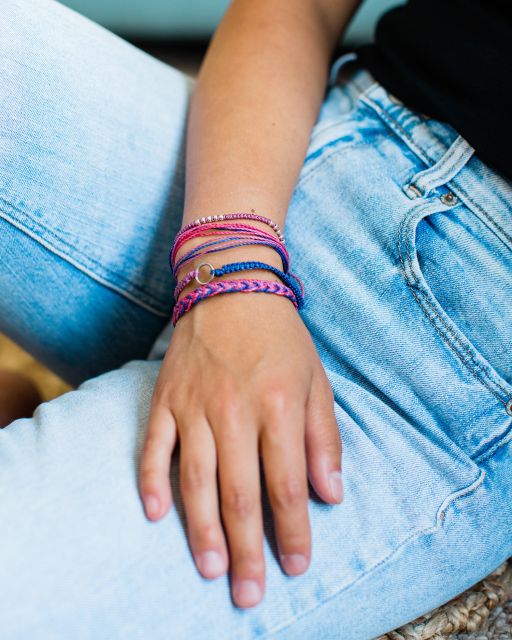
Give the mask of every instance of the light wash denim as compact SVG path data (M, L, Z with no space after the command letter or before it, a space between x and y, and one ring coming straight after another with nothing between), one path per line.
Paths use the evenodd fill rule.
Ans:
M277 562L270 507L262 484L265 528L266 594L259 606L242 610L231 603L228 575L212 581L200 577L188 547L178 480L178 455L173 458L171 477L176 505L157 525L145 520L137 492L136 472L152 391L169 334L173 283L166 252L182 222L185 120L194 80L161 63L58 4L44 0L2 0L0 12L0 328L80 388L39 407L32 419L15 421L0 434L0 639L10 640L370 640L442 604L480 580L512 554L512 184L483 164L468 144L450 126L413 112L391 95L348 55L336 60L288 212L286 232L292 267L305 284L306 304L301 313L317 347L333 389L343 452L345 499L341 505L326 505L311 493L312 563L301 577L287 577Z

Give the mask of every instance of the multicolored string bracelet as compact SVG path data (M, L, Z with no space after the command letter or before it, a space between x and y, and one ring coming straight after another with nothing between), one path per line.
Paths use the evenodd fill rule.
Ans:
M196 226L202 225L206 223L229 220L240 219L247 219L261 222L266 224L272 228L276 233L281 242L285 243L284 235L278 224L276 223L269 218L258 214L243 212L233 212L235 213L222 214L205 216L197 219L186 225L177 233L179 235Z
M256 279L239 279L235 280L217 281L203 285L186 295L183 299L176 303L173 309L172 320L174 327L180 318L202 300L220 294L236 292L242 292L246 293L257 292L271 293L286 297L290 299L296 308L298 308L298 304L293 291L288 287L276 281L268 281Z
M210 263L206 262L201 263L193 270L187 273L177 285L174 292L174 297L177 302L179 296L186 286L195 279L198 284L203 285L210 283L213 278L240 271L258 269L267 270L278 276L284 284L290 288L294 293L300 310L304 304L304 288L300 279L293 272L285 273L272 265L259 261L245 261L226 264L219 268L215 268ZM205 267L209 267L209 274L203 279L200 276L200 272Z
M203 299L224 293L237 292L261 292L272 293L289 298L298 310L304 305L304 287L299 278L289 271L290 258L286 248L284 236L278 225L269 218L254 213L237 212L200 217L183 227L175 237L169 256L169 263L175 277L185 265L211 253L248 245L263 245L273 249L281 256L282 270L261 261L251 261L228 263L217 269L207 262L201 263L184 276L176 286L174 294L176 302L173 309L172 318L174 326L180 318ZM265 269L277 275L282 282L245 278L230 280L212 281L214 277L251 269ZM177 253L187 241L207 237L211 238L190 249L177 260ZM238 220L252 220L264 223L274 231L275 235L253 225L235 221ZM179 296L194 278L200 286L186 295L180 301ZM210 268L206 279L201 279L200 272L205 267Z
M251 225L227 224L220 223L207 224L205 228L192 228L185 234L175 239L169 255L169 263L176 278L180 268L193 259L206 254L224 250L229 248L254 244L266 245L280 253L285 273L289 266L289 254L283 243L272 235ZM184 243L192 238L204 237L206 236L222 236L221 239L202 243L185 253L180 259L176 260L178 250L182 247Z
M232 231L241 234L253 234L257 233L259 237L266 238L271 241L280 243L284 248L285 244L279 238L263 229L246 223L226 222L216 222L206 223L198 227L196 226L189 229L183 233L180 232L175 238L173 245L173 254L176 254L183 244L191 238L209 236L207 235L216 236L229 235Z

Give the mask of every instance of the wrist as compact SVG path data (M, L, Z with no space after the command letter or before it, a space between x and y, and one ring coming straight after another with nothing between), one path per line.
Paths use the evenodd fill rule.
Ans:
M282 271L283 266L279 256L266 247L239 247L215 254L197 259L188 264L180 270L178 282L190 271L194 270L202 264L206 263L210 264L215 268L219 268L226 264L230 264L236 262L259 261L274 267ZM255 279L282 282L278 275L267 269L259 268L254 268L214 276L215 282L240 279ZM182 288L179 294L180 301L186 295L201 285L195 278ZM204 267L201 271L199 277L205 281L208 279L208 267ZM255 250L260 249L267 249L267 252ZM225 253L229 255L221 255Z
M187 274L205 263L209 263L215 268L219 268L226 264L230 264L234 262L257 261L263 262L278 269L283 271L283 263L279 254L272 248L265 245L255 244L245 246L233 247L198 257L188 262L177 271L177 279L178 283ZM263 269L253 269L216 276L216 281L246 278L255 278L268 280L279 281L279 277L270 271ZM184 245L179 248L176 255L176 261L192 249L204 243L204 238L189 238ZM185 286L180 294L180 299L200 284L194 279ZM264 223L250 220L250 224L269 233L269 227ZM206 268L203 276L207 273Z
M270 293L287 298L299 309L302 304L302 294L293 275L288 275L289 256L284 245L284 236L277 222L252 210L250 212L234 212L221 215L209 214L187 223L185 215L182 230L174 240L171 256L172 264L179 267L175 273L178 285L174 293L178 297L173 314L173 324L200 301L223 294L244 293ZM205 237L222 235L223 239L205 242ZM247 231L249 236L244 244L244 235ZM222 285L223 281L231 281L227 286ZM200 229L205 222L206 228Z
M232 292L206 298L183 315L177 322L176 327L187 326L197 329L199 333L203 333L206 326L211 328L220 324L230 333L229 326L234 332L244 327L257 325L261 328L280 319L284 322L288 322L295 316L299 316L291 300L283 296L260 292L246 293Z

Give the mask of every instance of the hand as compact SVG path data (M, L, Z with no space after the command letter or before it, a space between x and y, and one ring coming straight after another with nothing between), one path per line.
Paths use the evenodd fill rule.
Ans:
M308 513L308 477L320 498L329 503L342 501L341 468L341 443L334 413L333 394L310 334L290 301L277 295L264 293L229 293L202 301L180 319L176 326L155 387L140 471L140 491L148 519L157 520L167 513L171 503L169 476L170 459L178 437L180 441L180 487L186 512L189 543L199 572L208 579L224 574L231 563L233 599L239 607L249 607L258 603L263 595L265 575L259 468L259 454L262 458L267 490L272 509L282 566L289 575L299 575L308 568L311 551L311 539Z

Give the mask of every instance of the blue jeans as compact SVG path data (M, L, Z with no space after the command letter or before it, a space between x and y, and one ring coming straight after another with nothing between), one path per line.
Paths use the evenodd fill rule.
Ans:
M0 4L0 159L0 328L79 388L39 407L32 419L16 421L0 433L0 635L4 640L194 639L247 640L369 640L442 604L480 580L512 554L512 278L512 185L483 163L451 126L414 112L391 95L348 55L336 60L287 215L286 233L293 269L304 282L307 300L301 315L314 340L332 386L343 449L345 501L331 506L311 496L312 558L309 570L299 578L285 575L276 560L271 511L262 484L267 573L265 598L254 609L239 609L231 602L228 575L212 581L200 577L188 548L178 484L178 455L173 458L171 477L176 504L160 523L146 521L137 493L136 472L152 391L169 332L173 284L166 253L180 225L183 204L185 119L194 81L54 2L5 0Z

